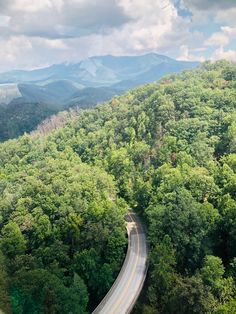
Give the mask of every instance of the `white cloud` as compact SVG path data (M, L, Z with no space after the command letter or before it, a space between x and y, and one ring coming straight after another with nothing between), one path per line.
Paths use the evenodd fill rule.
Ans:
M210 14L215 23L230 25L236 25L236 18L235 20L236 12L236 0L180 0L180 6L189 10L192 14L192 22L196 25L207 25L209 22L209 18Z
M39 39L37 40L41 42L41 45L43 45L47 47L57 49L64 50L68 50L69 48L67 44L63 40L59 39L53 39L55 40L47 39Z
M216 48L212 54L210 58L213 60L224 59L235 61L236 50L229 48L236 38L236 0L180 0L180 6L183 8L187 8L191 13L192 27L205 27L207 33L209 25L211 29L218 28L221 24L220 31L214 32L207 38L203 38L201 45L204 46L203 49L210 48ZM186 60L194 60L196 56L191 53L195 51L192 47L190 48L186 44L181 47L180 51L180 55L179 59ZM205 59L202 55L201 60Z
M235 7L235 0L182 0L182 5L184 5L190 9L193 10L205 11L208 10L217 10L226 9L230 8Z
M231 61L236 62L236 51L234 50L229 50L225 51L223 47L219 47L221 48L216 49L211 58L211 59L215 61L215 60L224 59Z
M10 17L9 16L1 15L0 16L0 27L8 27L10 19Z
M206 49L203 47L199 48L190 50L188 46L184 45L183 44L180 48L180 54L177 60L184 61L201 61L201 62L205 61L205 58L203 56L199 56L201 57L192 54L191 51L199 52L203 51Z
M197 34L191 34L188 29L189 20L178 15L176 8L170 0L161 1L151 0L120 0L119 2L122 6L125 13L133 19L130 22L115 30L108 35L103 37L103 41L109 45L114 47L112 53L115 53L121 50L124 54L131 53L144 52L146 51L155 50L161 53L168 53L172 54L178 50L180 45L183 45L185 41L191 40L198 36Z
M29 36L35 36L47 38L78 37L92 33L102 33L106 29L122 25L131 19L127 16L118 1L119 0L88 0L16 0L6 1L0 0L0 10L1 14L10 17L8 28L11 34L21 34Z
M221 28L223 32L229 36L229 37L233 39L234 38L236 38L236 27L222 26Z
M65 61L76 61L87 56L110 53L115 55L126 54L139 54L152 51L175 56L180 46L187 42L195 48L199 40L199 34L189 32L188 28L190 20L179 16L176 8L170 0L157 1L153 0L89 0L13 0L7 3L0 0L0 10L11 18L8 27L2 27L1 32L7 42L9 37L27 38L31 45L31 53L25 53L25 59L21 53L22 49L11 53L18 62L18 67L25 67L29 68L47 63L55 63ZM8 53L3 45L2 56ZM7 65L11 68L16 62Z
M47 64L58 63L65 61L76 61L92 55L110 54L119 55L139 54L154 51L187 61L203 60L207 53L206 49L222 47L216 54L225 54L229 50L227 46L235 37L236 20L231 12L236 16L236 7L235 0L181 0L183 6L191 10L193 16L179 16L177 7L173 4L178 0L0 0L0 42L1 46L0 57L0 71L13 68L32 68ZM197 28L200 22L208 23L208 17L209 13L222 25L221 30L214 33L207 39L203 31ZM226 22L228 16L230 23Z
M213 46L220 47L220 49L217 49L214 54L214 56L218 55L222 55L228 56L232 55L231 50L229 50L229 53L224 52L224 47L225 47L231 42L236 39L236 27L222 26L221 28L221 32L216 32L212 34L209 38L205 40L204 44L206 45L204 46Z
M231 26L236 26L236 4L235 2L235 6L230 9L220 10L216 13L215 20L216 22L225 24Z
M224 46L228 44L229 42L229 36L223 32L215 32L205 41L205 45L208 46Z
M54 9L61 8L63 4L63 0L22 0L18 1L14 0L16 1L12 1L9 3L9 7L12 11L23 12L33 13L42 11L46 9Z
M205 39L205 46L214 46L218 47L213 53L211 57L212 60L225 59L231 61L236 61L236 51L232 49L226 49L229 43L236 39L236 27L224 26L222 26L220 32L216 32L211 35L206 41Z
M8 40L0 41L1 50L0 48L0 60L4 60L4 64L2 65L2 69L5 69L5 65L15 67L18 63L18 59L21 58L23 59L21 60L25 60L25 56L32 51L32 45L29 39L23 36L16 37L14 36L7 39Z

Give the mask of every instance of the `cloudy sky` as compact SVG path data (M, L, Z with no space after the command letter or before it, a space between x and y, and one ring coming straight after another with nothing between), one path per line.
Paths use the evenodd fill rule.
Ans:
M236 62L236 0L0 0L0 71L4 71L19 68L31 69L62 62L74 62L93 55L103 55L107 54L120 55L136 55L148 52L157 52L181 60L193 60L218 59L225 58Z

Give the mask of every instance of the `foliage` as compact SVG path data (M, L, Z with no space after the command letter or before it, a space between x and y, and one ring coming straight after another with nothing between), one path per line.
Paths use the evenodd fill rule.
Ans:
M49 310L53 313L68 311L67 295L72 301L70 310L74 313L76 308L85 311L87 299L97 302L109 288L121 264L125 245L124 224L123 217L126 202L140 213L146 221L150 248L150 268L145 296L145 304L139 306L139 313L228 313L235 307L235 260L236 236L235 232L236 196L236 152L235 148L236 92L235 66L223 61L212 63L206 62L196 70L166 77L159 82L138 88L93 109L84 111L76 118L69 120L67 125L46 135L23 136L16 141L9 141L0 145L0 188L1 194L0 209L1 248L5 257L6 271L13 283L6 292L11 296L13 309L22 308L25 295L29 295L28 302L31 313ZM81 292L76 298L73 291L75 277ZM36 298L34 294L36 283L42 285L41 294ZM45 300L47 288L51 285L55 286L51 291L50 302ZM31 275L30 287L26 279ZM48 281L43 281L49 272Z
M112 283L122 261L126 242L123 217L125 210L125 203L116 198L116 191L112 178L100 169L83 164L78 157L67 154L63 154L57 158L46 157L32 163L26 160L16 166L15 172L5 171L5 178L1 182L2 195L0 200L1 206L1 235L0 246L5 257L5 266L9 275L12 309L14 313L85 313L88 302L88 291L91 296L91 306L94 306L107 291ZM87 256L87 261L78 257L85 255L88 250L93 252L92 256ZM93 264L93 273L86 263ZM32 149L29 154L37 153ZM1 279L5 278L3 273Z

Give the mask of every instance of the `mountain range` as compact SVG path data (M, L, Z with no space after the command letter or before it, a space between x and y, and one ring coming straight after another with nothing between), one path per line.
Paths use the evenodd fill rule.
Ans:
M22 108L31 113L28 118L33 114L32 106L37 107L37 112L43 111L41 115L44 119L46 115L74 106L78 106L82 108L90 107L100 102L106 101L110 99L115 95L119 95L131 88L147 83L153 82L158 80L166 74L177 73L197 66L198 62L177 61L169 57L153 53L139 56L97 56L86 59L76 63L67 63L57 64L47 67L30 71L24 70L16 70L0 74L0 123L2 119L6 126L9 122L5 120L6 111L11 122L14 126L14 118L11 117L11 110L16 117L18 110L22 116ZM3 125L0 129L0 140L8 138L8 132ZM25 131L30 131L36 125L29 123ZM17 137L24 129L24 124L20 131L15 133ZM2 128L3 126L5 137L1 133L3 132ZM12 129L9 136L12 137ZM44 112L47 107L47 113ZM35 121L35 117L31 120Z

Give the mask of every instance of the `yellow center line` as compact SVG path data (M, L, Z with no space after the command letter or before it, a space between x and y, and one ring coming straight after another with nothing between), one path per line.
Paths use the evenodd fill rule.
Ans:
M135 225L136 233L138 237L138 247L137 256L135 261L135 265L133 269L132 273L125 287L117 301L114 306L115 306L112 312L114 314L115 314L117 309L120 305L123 300L123 297L128 290L130 286L132 281L135 274L135 272L138 262L139 258L140 246L139 236L137 228L136 223L132 218L131 215L129 215L133 223L134 221L135 223Z

